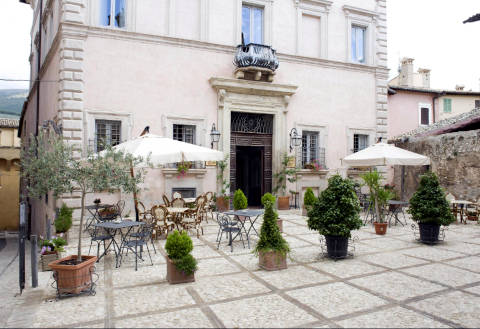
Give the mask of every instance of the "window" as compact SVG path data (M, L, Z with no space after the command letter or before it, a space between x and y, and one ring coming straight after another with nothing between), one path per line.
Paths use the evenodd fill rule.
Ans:
M318 132L302 131L302 167L309 163L313 162L313 161L318 159L319 140L318 136L319 136Z
M120 143L121 139L121 121L105 120L95 120L96 131L95 136L95 151L97 152L101 151L105 149L105 145L110 145L114 146Z
M263 8L244 5L242 7L242 31L244 38L245 44L254 43L263 44Z
M443 112L446 113L451 113L451 106L452 100L448 98L444 98L443 101L444 101L443 108Z
M355 153L364 149L368 147L368 145L369 135L359 134L354 134L353 144L353 152Z
M118 27L122 28L125 27L125 16L126 0L100 0L100 25L105 26ZM111 17L115 17L112 21Z
M184 142L188 143L195 144L195 126L193 125L188 125L174 124L173 127L173 139Z
M480 108L480 100L475 100L475 108Z
M352 25L351 36L351 51L352 61L360 63L365 63L365 44L366 28L364 27L356 26Z
M429 113L430 109L428 108L422 107L421 109L421 113L420 124L423 125L429 125Z

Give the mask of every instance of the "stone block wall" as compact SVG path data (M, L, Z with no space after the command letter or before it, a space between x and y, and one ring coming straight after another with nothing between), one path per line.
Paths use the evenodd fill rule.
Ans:
M417 138L411 137L405 142L395 142L396 146L421 154L431 157L431 168L438 176L442 186L457 199L476 201L480 199L480 130L469 131L450 133L437 136L421 137ZM405 167L405 197L408 199L413 195L418 185L420 175L426 171L427 167L417 167ZM400 189L401 183L401 166L395 166L394 181L397 189Z

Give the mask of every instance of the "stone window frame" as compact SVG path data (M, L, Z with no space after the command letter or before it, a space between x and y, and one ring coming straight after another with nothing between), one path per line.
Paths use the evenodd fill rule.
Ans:
M361 65L368 65L372 66L375 65L375 46L376 22L379 16L377 12L367 10L351 6L345 5L344 4L343 9L346 19L346 62ZM355 26L365 28L365 63L353 61L351 54L352 27Z
M162 115L162 127L164 135L165 136L173 139L173 125L191 125L195 126L195 145L203 146L208 147L206 142L207 124L207 117L203 116L194 116L182 115L169 114L165 115Z
M428 103L418 103L418 125L421 126L427 126L432 124L433 115L432 110L432 104ZM429 112L429 119L428 117L429 122L428 125L425 125L421 123L421 109L423 108L427 108L429 109L428 114Z
M97 0L89 0L88 5L90 9L89 13L89 17L86 22L90 25L113 30L133 31L135 26L136 6L136 0L125 0L125 27L116 27L113 25L106 26L100 24L99 19L100 11L100 7L101 1ZM110 0L113 2L116 0Z
M263 21L264 34L263 39L263 44L266 45L273 46L273 0L237 0L236 7L236 25L234 30L235 32L234 41L235 39L235 45L241 44L242 22L242 6L244 5L257 7L262 8L264 12Z
M364 135L368 135L369 146L373 145L375 143L376 137L376 129L374 128L365 128L351 127L347 127L347 136L346 155L354 154L353 150L354 146L354 135L357 134Z
M301 45L302 41L302 31L303 15L307 15L317 17L320 19L320 41L319 58L328 59L328 15L333 2L324 0L312 0L308 1L304 0L294 0L297 13L296 14L296 47L295 49L296 55L302 55Z
M328 169L328 158L327 154L328 136L328 126L324 125L312 124L304 122L300 122L296 123L295 127L297 130L299 135L302 136L304 131L309 132L317 132L319 140L318 141L318 148L325 148L325 164ZM299 159L299 164L302 164L302 152L301 147L295 150L297 159Z

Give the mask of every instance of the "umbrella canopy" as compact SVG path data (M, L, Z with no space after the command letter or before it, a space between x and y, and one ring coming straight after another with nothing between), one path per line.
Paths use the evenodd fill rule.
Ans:
M411 166L418 165L430 165L430 158L426 156L422 155L393 146L395 145L384 143L377 143L367 148L343 158L343 163L352 166L370 166L393 165L407 165Z
M129 153L137 157L140 156L144 158L150 157L150 162L154 165L158 165L186 161L219 161L223 159L223 153L212 149L192 144L179 141L173 139L152 134L147 134L117 145L113 149Z

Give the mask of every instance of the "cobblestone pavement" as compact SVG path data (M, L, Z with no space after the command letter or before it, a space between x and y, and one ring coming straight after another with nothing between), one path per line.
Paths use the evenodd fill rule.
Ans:
M115 268L113 256L109 255L96 264L98 276L96 295L56 300L50 272L40 272L40 289L26 289L18 305L18 309L27 309L32 315L20 324L24 326L47 327L326 327L478 327L480 323L480 224L452 224L446 233L446 242L433 246L422 245L414 240L410 225L389 227L386 236L375 235L372 226L368 225L352 233L356 238L354 257L336 262L322 257L318 233L307 230L306 218L293 211L279 212L284 221L284 234L292 249L287 270L268 272L259 269L257 258L239 242L235 242L233 253L223 240L218 251L216 247L217 225L211 220L204 228L205 234L198 239L193 236L194 248L193 255L198 259L199 269L196 273L196 283L169 285L166 281L165 240L156 241L157 254L153 256L153 266L148 262L141 263L135 273L133 258L129 258L119 269ZM20 326L12 313L6 322L7 326ZM68 253L74 253L74 246L69 246ZM86 253L89 243L84 243Z

